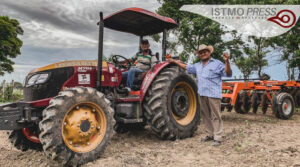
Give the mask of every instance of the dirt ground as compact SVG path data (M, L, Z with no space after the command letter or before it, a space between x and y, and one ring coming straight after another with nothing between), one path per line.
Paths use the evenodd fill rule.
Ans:
M300 167L300 112L299 109L290 120L279 120L269 112L265 116L260 112L256 115L251 113L246 115L242 115L234 113L223 112L223 116L225 132L225 140L221 146L212 148L211 143L205 143L201 142L201 138L205 137L203 124L201 124L194 137L188 139L172 141L163 141L154 135L148 127L144 131L134 132L129 132L125 134L116 134L102 157L95 161L84 165L86 167L111 166L109 167L120 166L214 166L266 166L270 167L275 166L283 167L288 166ZM21 152L12 147L8 141L6 133L2 131L0 134L0 167L29 166L53 166L53 164L46 159L42 152L31 151Z

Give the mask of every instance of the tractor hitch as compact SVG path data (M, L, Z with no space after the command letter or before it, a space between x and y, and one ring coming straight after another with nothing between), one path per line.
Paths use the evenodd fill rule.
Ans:
M34 122L38 120L38 117L32 117L32 112L33 108L31 108L29 103L23 102L18 102L14 103L7 103L0 105L0 130L16 130L24 128L24 125Z

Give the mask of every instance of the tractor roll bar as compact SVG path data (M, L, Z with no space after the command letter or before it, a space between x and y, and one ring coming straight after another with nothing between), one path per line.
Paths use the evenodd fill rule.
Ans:
M100 16L99 29L99 34L98 51L98 63L97 68L98 66L97 73L97 81L96 85L98 90L100 90L101 86L102 71L102 67L103 51L103 33L104 29L103 14L104 13L100 12Z
M141 47L141 43L143 39L143 36L140 36L139 43L139 47L138 45L139 49L138 49L140 53L142 51Z
M167 38L166 40L167 36L166 38L167 31L165 28L163 32L162 47L162 61L165 61L166 60L166 56L167 42Z

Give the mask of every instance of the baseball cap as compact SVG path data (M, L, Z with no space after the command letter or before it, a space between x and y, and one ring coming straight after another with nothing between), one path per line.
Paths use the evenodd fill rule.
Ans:
M141 42L141 44L149 44L149 41L147 39L143 39Z

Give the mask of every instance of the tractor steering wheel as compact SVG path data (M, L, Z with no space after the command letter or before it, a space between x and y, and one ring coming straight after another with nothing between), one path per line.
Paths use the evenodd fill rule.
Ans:
M120 69L125 69L129 70L131 66L131 61L130 63L129 59L125 58L124 56L118 55L113 55L112 57L112 61L115 65L117 67ZM123 61L120 61L119 58L123 59ZM121 62L126 62L126 65L123 65L125 64Z

